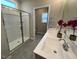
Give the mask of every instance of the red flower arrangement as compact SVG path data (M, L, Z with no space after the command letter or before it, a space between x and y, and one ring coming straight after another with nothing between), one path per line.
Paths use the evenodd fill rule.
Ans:
M61 31L64 21L62 19L58 21L58 25L60 26L60 29L58 33L57 32L57 36L58 38L62 38L62 33L59 32Z
M62 26L64 21L63 20L59 20L58 22L59 26Z
M68 21L68 26L71 26L73 30L73 35L75 31L75 27L77 26L77 20L75 19L76 20L72 20Z
M60 27L59 33L61 31L64 21L62 19L58 21L58 24Z
M61 31L62 27L65 27L69 25L62 20L60 20L59 19L58 24L60 27L59 33Z
M58 25L60 26L60 29L58 33L57 32L57 37L61 38L62 37L62 33L60 33L60 32L63 26L64 27L68 26L72 27L73 31L73 35L70 35L69 39L70 37L70 41L71 40L75 41L76 39L76 35L74 35L76 26L77 26L77 19L68 21L68 23L65 23L62 19L58 21Z
M69 38L71 38L69 39L75 41L76 40L75 29L77 25L77 19L74 20L72 20L68 21L68 26L72 27L73 31L73 35L72 33Z

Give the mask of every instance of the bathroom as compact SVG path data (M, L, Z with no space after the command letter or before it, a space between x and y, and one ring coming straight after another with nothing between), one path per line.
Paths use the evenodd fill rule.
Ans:
M63 20L64 23L68 23L71 20L77 20L77 0L1 0L1 59L76 59L77 57L77 27L75 27L75 32L74 32L72 27L67 25L68 26L64 26L64 24L62 28L58 22L61 20ZM62 36L62 38L57 38L58 31L59 32L61 32ZM69 38L71 34L74 35L75 35L75 40ZM68 46L66 47L68 51L65 51L65 47L64 49L63 45ZM63 53L60 52L64 51L63 52ZM68 36L65 35L67 34ZM55 35L56 33L56 37ZM56 48L55 46L56 44Z

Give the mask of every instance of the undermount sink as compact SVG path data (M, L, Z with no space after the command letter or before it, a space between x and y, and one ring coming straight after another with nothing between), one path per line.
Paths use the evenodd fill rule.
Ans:
M42 51L45 51L43 52L47 54L47 57L50 57L46 59L53 59L51 58L56 59L76 59L76 56L75 56L70 48L68 49L70 50L66 51L62 48L64 47L62 46L64 41L63 40L60 44L59 42L61 42L56 39L58 38L49 38L47 37L43 44L41 48Z
M57 59L64 59L62 57L62 53L61 48L59 42L56 38L46 38L46 40L45 40L41 49L46 53L47 53L47 56L50 57L49 59L53 59L51 58Z

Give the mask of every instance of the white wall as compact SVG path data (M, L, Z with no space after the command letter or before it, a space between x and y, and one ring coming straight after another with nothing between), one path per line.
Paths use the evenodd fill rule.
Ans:
M23 10L30 13L30 25L31 37L33 40L35 37L35 23L34 12L34 8L41 7L39 6L44 6L45 5L46 7L47 4L41 0L22 0L21 3L21 10Z
M50 15L49 20L50 18L49 23L49 27L57 27L57 21L61 19L62 17L63 9L64 11L64 20L67 20L65 21L75 18L73 17L77 17L77 0L49 0L50 9L50 13L49 17Z
M34 11L32 10L37 7L47 5L46 2L45 2L41 0L22 0L21 3L21 10L22 10L26 11L30 13Z

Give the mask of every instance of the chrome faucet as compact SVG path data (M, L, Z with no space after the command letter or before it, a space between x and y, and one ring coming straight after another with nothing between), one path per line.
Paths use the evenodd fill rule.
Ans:
M59 41L63 40L64 41L63 45L63 49L66 51L68 51L69 46L68 45L65 39L60 38L61 39ZM65 33L64 38L66 35L66 29L64 32L64 35Z
M66 41L65 40L66 39L62 39L64 40L63 48L65 51L68 51L69 46L68 45ZM64 34L65 34L64 37L66 36L66 31L65 29Z
M64 40L63 49L66 51L68 51L69 46L68 45L64 39L62 40Z

